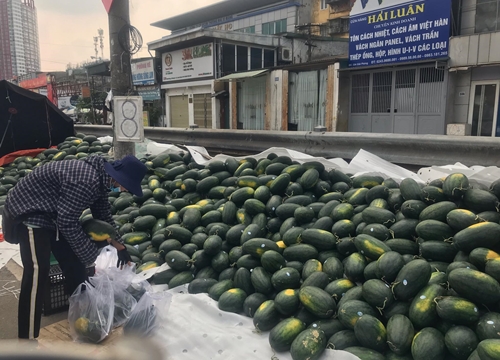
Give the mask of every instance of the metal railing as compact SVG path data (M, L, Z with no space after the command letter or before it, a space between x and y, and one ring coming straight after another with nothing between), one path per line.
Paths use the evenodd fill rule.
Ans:
M361 148L393 163L416 166L447 165L459 162L468 166L476 165L489 166L500 166L500 139L487 137L471 137L436 135L415 135L360 133L339 133L297 132L234 130L190 129L168 128L155 128L147 127L145 131L145 137L156 142L183 145L192 145L205 147L211 154L224 153L230 155L250 155L258 153L272 147L281 147L302 152L314 156L329 158L343 158L350 161ZM75 131L100 136L112 135L111 126L85 125L75 125Z

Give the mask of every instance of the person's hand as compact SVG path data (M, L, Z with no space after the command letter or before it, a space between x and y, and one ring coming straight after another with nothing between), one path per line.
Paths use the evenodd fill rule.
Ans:
M125 247L121 250L117 251L118 258L117 267L121 269L123 268L123 266L132 262L132 259L128 252L126 248Z

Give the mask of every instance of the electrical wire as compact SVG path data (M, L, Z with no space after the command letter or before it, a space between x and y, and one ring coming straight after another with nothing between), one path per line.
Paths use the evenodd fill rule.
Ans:
M127 54L133 55L139 52L143 45L143 39L141 34L138 29L133 26L129 24L125 24L120 30L118 34L118 40L121 47L123 51L129 53Z

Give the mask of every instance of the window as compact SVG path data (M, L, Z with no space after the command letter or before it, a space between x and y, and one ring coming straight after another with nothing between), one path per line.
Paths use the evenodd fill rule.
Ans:
M264 49L264 66L265 68L274 66L275 55L275 51L274 50L270 50Z
M228 74L232 73L236 71L235 62L235 45L227 44L223 44L222 46L223 68L223 72L224 74Z
M262 34L267 35L271 34L270 25L273 23L263 23L262 26Z
M347 19L343 18L335 18L337 19L333 19L329 20L330 28L329 30L331 34L349 33L349 23L350 19L348 17Z
M499 8L500 0L477 0L476 7L475 28L475 32L478 33L488 32L500 30L499 13L500 9Z
M261 48L254 48L252 47L250 52L251 54L251 70L260 69L262 68L262 53L263 49Z
M326 10L328 6L326 3L326 0L321 0L320 3L320 9L322 10Z
M235 69L239 72L248 70L248 48L243 46L237 46L237 69Z
M275 29L275 33L277 34L281 33L285 33L287 30L287 19L283 19L283 20L278 21L274 24L276 24Z
M246 33L255 33L255 26L251 26L249 27L248 27L236 30L236 31Z
M287 31L287 19L283 19L273 22L263 23L262 26L262 34L267 35L271 35L283 33Z

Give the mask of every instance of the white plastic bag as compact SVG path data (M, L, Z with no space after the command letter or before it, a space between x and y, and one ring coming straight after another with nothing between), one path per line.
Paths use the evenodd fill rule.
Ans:
M127 291L139 302L145 293L151 291L151 286L148 281L144 280L139 280L141 281L134 281L127 287Z
M130 316L137 303L137 301L127 289L131 285L133 277L135 276L135 265L131 266L126 265L121 269L115 267L109 269L108 273L111 279L112 287L113 287L114 301L115 306L114 311L113 326L116 327L122 326Z
M172 295L166 291L154 293L147 291L141 298L134 309L130 317L126 322L123 328L125 335L130 335L140 337L146 337L153 333L164 321L170 306Z
M69 308L68 319L72 336L75 341L98 343L107 337L111 329L113 323L114 307L114 296L111 280L105 275L90 278L88 282L82 283L75 291L69 300Z
M116 247L109 245L103 248L102 248L95 262L95 270L97 275L104 274L108 274L109 270L117 267L118 257Z
M136 305L137 301L131 293L126 289L131 285L132 281L135 276L135 264L131 266L126 265L121 269L117 267L118 256L116 248L112 246L106 246L101 251L96 261L96 274L101 275L106 275L111 281L113 291L115 308L114 309L113 327L120 327L129 317L133 309Z

